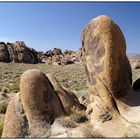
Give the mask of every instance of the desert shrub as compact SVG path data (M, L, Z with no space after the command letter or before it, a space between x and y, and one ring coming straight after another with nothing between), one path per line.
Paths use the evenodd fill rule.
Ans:
M3 128L3 122L0 122L0 138L2 136Z
M76 92L80 92L79 91L87 89L87 87L86 82L81 82L79 85L79 82L74 82L74 80L72 84L71 82L71 86ZM79 78L79 80L80 80L80 79Z
M4 113L2 114L6 113L6 111L8 104L6 101L4 101L0 103L0 113Z
M18 83L13 83L9 85L9 90L16 93L20 91L20 88Z
M8 93L9 91L10 90L6 87L3 87L2 89L2 93Z

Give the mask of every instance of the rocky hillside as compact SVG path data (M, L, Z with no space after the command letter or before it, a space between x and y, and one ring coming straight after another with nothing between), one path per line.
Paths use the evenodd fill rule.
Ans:
M14 43L7 43L7 44L3 42L0 42L0 62L10 62L25 63L38 63L42 62L37 55L37 53L34 49L30 48L27 47L23 41L17 41Z
M77 50L79 51L75 51L65 50L63 53L62 50L58 48L54 48L53 50L50 50L45 53L41 52L38 53L39 58L44 62L48 64L59 65L64 65L71 64L79 62L81 62L81 57L80 59L81 55L81 49Z
M66 50L62 53L61 49L57 48L55 48L44 53L45 52L38 52L35 50L31 48L27 47L23 41L17 41L14 43L8 43L0 42L0 62L9 62L26 63L34 64L39 63L44 63L56 65L63 65L72 64L76 62L80 62L80 58L81 52L80 50L76 52L72 51Z

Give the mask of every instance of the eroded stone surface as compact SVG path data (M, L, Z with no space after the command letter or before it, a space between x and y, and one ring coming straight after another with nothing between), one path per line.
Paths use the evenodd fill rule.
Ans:
M90 22L84 29L82 33L82 57L84 62L85 68L87 74L89 87L90 96L88 105L87 110L87 114L89 115L91 124L100 123L104 126L107 122L111 122L117 120L113 123L117 123L121 125L124 130L122 123L123 124L131 124L135 123L140 124L140 95L131 89L132 80L132 76L130 64L126 55L126 43L123 35L120 29L109 17L105 16L100 16L90 21ZM118 127L113 127L109 126L114 130ZM137 114L136 116L133 114Z
M50 74L47 74L47 76L52 84L54 88L55 91L59 97L61 101L64 108L66 114L69 115L74 111L71 109L75 108L79 110L82 110L86 108L84 107L79 103L78 99L72 92L67 90L63 88L54 76Z
M61 105L59 100L50 82L46 76L46 75L41 72L42 71L35 69L31 69L33 70L28 70L22 74L20 81L20 94L19 98L20 102L17 102L16 97L12 99L8 107L6 114L4 126L4 131L2 137L25 137L25 135L23 132L23 126L24 126L26 131L26 135L29 137L48 137L51 135L50 128L51 124L54 122L55 118L59 117L65 114L64 113L64 112ZM24 116L26 118L25 120L20 116ZM21 109L16 109L20 107L21 105ZM26 125L28 128L25 127ZM23 111L20 110L22 109ZM18 128L16 129L13 128Z

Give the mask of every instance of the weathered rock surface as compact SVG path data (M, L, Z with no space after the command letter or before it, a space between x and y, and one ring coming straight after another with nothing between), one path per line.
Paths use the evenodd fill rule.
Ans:
M10 62L9 54L6 44L4 42L0 42L0 61L5 62Z
M81 50L77 51L74 51L66 50L62 53L61 49L57 48L54 48L51 52L51 50L46 52L45 54L42 54L43 55L39 57L41 58L43 57L43 60L42 61L48 64L57 65L65 65L72 64L76 63L81 62ZM44 55L46 56L45 58Z
M135 56L133 58L129 58L129 59L132 69L139 69L140 67L140 57L138 56L139 57Z
M0 42L0 62L10 62L25 63L41 63L41 59L39 59L38 55L37 57L37 52L33 49L27 47L23 41L17 41L14 43L9 43L5 44L4 42Z
M47 74L47 76L49 79L53 86L55 91L59 97L62 103L66 114L68 115L72 114L74 108L78 110L82 110L85 109L79 102L77 97L70 91L67 90L62 87L54 76L50 74Z
M61 55L62 53L61 49L57 48L54 48L52 52L54 55Z
M9 41L6 45L4 42L0 42L0 62L10 62L25 63L29 63L33 64L45 62L44 63L55 65L65 65L72 64L78 62L82 61L81 60L80 58L81 52L80 50L76 52L74 51L65 50L62 54L62 50L59 48L55 48L51 51L52 50L47 51L46 53L37 51L31 48L27 47L23 41L17 41L14 43L9 43Z
M28 124L25 116L23 110L19 96L19 94L16 94L16 96L12 98L12 99L9 103L6 113L4 123L4 127L2 137L9 138L13 137L14 138L18 137L17 138L25 137L29 134L27 134L28 128Z
M87 75L90 95L89 102L87 108L87 113L90 119L90 123L94 125L99 124L102 128L102 132L106 135L110 137L113 132L116 132L117 128L119 127L121 131L115 134L117 136L121 136L127 126L135 123L140 124L140 94L134 92L131 88L132 80L132 76L130 64L126 55L126 43L123 35L120 29L109 17L105 16L100 16L90 21L90 22L85 28L82 33L82 57L84 62L85 68ZM111 132L107 132L108 127L110 126Z
M75 108L80 110L85 108L81 105L80 104L78 100L74 94L65 90L52 75L48 74L47 76L39 70L35 69L31 69L33 70L28 70L24 72L21 76L20 83L20 93L16 94L11 100L8 106L6 113L4 124L4 128L3 132L2 137L16 137L14 138L21 137L49 137L52 135L51 131L51 126L55 121L55 119L65 115L70 115L72 112L72 108L75 107Z
M24 136L33 137L49 137L50 135L50 126L54 121L54 119L63 115L65 115L64 114L60 100L56 94L50 82L46 76L41 72L39 70L33 69L34 70L29 70L23 73L21 77L20 84L20 94L19 94L10 101L6 114L4 125L4 128L2 137L26 137Z

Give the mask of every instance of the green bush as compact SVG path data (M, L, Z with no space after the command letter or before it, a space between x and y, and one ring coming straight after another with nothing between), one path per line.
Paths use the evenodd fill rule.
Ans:
M0 103L0 113L4 113L2 114L6 113L6 111L8 104L6 101L4 101Z
M13 92L17 92L16 93L20 91L20 88L18 83L14 83L10 85L9 86L9 90Z

